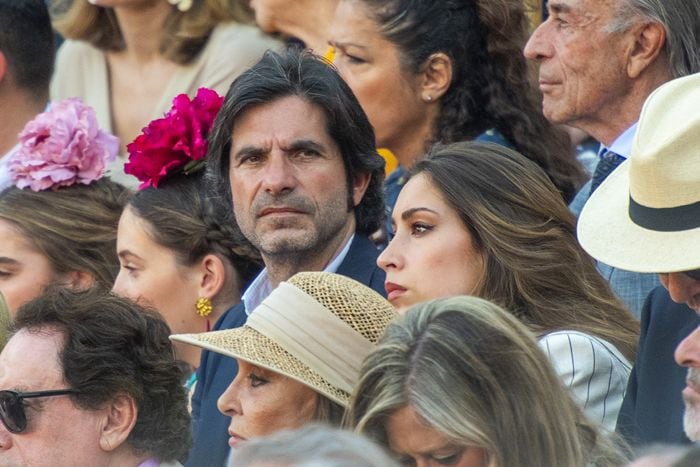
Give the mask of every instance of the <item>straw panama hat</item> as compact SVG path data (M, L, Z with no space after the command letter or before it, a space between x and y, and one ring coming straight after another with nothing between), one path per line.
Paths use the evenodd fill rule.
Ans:
M398 315L392 305L374 290L346 276L324 272L302 272L281 283L250 315L246 324L239 328L195 334L172 335L171 339L197 346L268 369L296 380L343 406L347 406L351 392L358 381L361 364L383 334L386 328Z
M622 163L596 190L585 205L578 222L578 238L584 249L596 259L621 269L640 272L663 273L696 269L700 267L700 169L700 73L667 82L651 94L643 107L629 160Z

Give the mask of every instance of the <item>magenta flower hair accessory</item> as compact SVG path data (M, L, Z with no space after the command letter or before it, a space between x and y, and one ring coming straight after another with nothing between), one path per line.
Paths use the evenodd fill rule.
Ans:
M26 124L19 136L20 143L19 148L7 163L13 183L20 189L28 187L34 191L73 185L77 183L86 185L103 177L108 163L116 158L119 148L119 141L115 136L100 129L98 125L95 110L76 97L51 104L50 108Z
M167 176L174 173L192 173L202 168L208 145L207 138L217 114L223 103L223 98L209 88L199 88L196 95L191 101L185 93L174 97L172 108L162 118L151 121L137 138L127 146L129 161L125 164L124 171L128 174L134 175L141 182L138 188L155 187Z

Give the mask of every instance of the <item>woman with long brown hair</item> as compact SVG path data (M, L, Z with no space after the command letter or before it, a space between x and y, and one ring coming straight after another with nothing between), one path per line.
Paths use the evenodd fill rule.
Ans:
M392 216L395 236L377 262L386 273L388 299L401 311L420 301L454 295L474 295L494 302L512 313L538 335L540 344L549 355L554 367L591 419L613 430L638 342L638 323L614 295L576 239L574 218L545 173L525 157L507 148L487 143L463 142L439 148L415 165L412 176L400 194Z

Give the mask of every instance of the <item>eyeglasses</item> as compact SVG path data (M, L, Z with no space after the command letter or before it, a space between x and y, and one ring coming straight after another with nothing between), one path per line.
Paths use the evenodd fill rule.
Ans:
M22 393L9 390L0 390L0 419L9 432L16 434L21 433L27 428L27 420L25 410L24 399L57 396L73 394L77 393L77 390L66 389L61 390L52 390L33 392L26 392Z

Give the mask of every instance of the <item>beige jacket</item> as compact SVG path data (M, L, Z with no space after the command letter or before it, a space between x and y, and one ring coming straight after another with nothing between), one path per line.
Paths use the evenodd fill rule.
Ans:
M281 47L279 42L265 35L256 27L234 23L226 23L217 26L212 33L208 42L204 49L192 63L178 67L169 82L163 88L163 92L158 104L152 111L150 120L161 117L168 111L175 96L181 93L186 93L193 97L199 87L205 86L215 90L220 94L225 95L232 81L241 73L260 59L266 49ZM99 127L112 131L108 68L105 53L86 42L69 40L61 46L56 59L56 68L51 85L51 99L55 101L71 97L79 97L87 104L96 109ZM135 187L138 183L136 178L123 173L124 157L120 157L110 167L112 179L128 186Z

